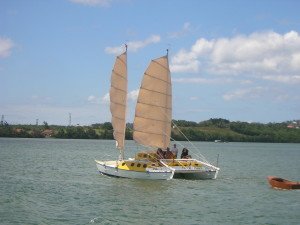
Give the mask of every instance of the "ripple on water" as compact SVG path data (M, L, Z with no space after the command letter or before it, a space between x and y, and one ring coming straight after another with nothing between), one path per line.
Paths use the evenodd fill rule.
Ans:
M117 157L117 151L112 150L114 141L88 140L19 139L7 139L0 138L0 172L0 216L2 224L134 224L271 224L298 224L300 200L299 191L280 191L269 188L266 178L269 175L276 175L300 181L299 172L300 145L237 143L229 143L225 145L216 145L212 143L193 143L201 149L209 149L207 158L214 158L219 153L221 170L217 180L201 181L176 180L166 181L147 181L113 178L98 174L94 160L110 152L113 157ZM282 161L289 162L287 167ZM135 148L131 149L128 154L132 153ZM130 146L134 143L128 142Z

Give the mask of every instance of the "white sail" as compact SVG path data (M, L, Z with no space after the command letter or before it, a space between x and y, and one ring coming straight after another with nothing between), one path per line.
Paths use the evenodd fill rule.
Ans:
M125 132L126 126L126 116L127 94L127 50L122 55L117 56L112 73L111 77L110 100L110 109L112 116L112 124L114 132L113 131L114 138L116 141L116 145L118 149L124 149Z
M171 130L172 110L172 90L170 73L168 59L168 55L160 58L151 61L151 62L144 74L143 80L140 89L135 113L134 126L133 139L138 143L147 146L163 148L169 147Z

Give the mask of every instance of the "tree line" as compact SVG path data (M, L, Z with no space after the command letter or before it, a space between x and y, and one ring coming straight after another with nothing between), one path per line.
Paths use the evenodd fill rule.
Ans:
M217 118L215 119L211 119L197 123L193 121L179 120L173 120L171 132L171 139L179 141L183 141L187 138L191 141L212 141L219 140L223 142L266 142L289 143L300 143L300 129L293 128L293 129L287 127L290 121L279 123L269 123L265 124L261 123L233 122L225 119ZM113 139L113 128L111 123L109 122L94 124L90 126L67 126L49 125L46 121L41 125L10 125L6 123L0 125L0 137L40 138L55 138L78 139ZM128 123L126 127L125 138L132 141L133 123Z

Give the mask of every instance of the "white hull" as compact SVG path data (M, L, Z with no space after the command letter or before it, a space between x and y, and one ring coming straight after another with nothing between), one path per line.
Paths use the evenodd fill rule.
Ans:
M195 180L199 180L216 179L219 171L219 168L218 168L214 166L195 159L177 159L173 162L178 162L180 165L180 162L189 163L189 166L172 166L168 165L174 170L174 178L191 179ZM160 161L166 165L173 161L171 160L162 160ZM201 167L192 166L192 162L197 162L195 163L201 164Z
M101 161L96 161L96 165L100 173L105 175L118 177L135 179L139 179L160 180L169 180L173 178L174 172L171 170L164 167L162 168L147 168L146 171L139 171L127 170L119 169L117 165L117 162L111 163L111 161L109 161L109 163Z

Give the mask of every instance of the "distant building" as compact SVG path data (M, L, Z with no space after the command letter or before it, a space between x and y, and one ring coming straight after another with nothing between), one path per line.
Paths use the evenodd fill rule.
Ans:
M294 121L288 125L287 124L287 128L295 129L299 129L300 125L300 120L296 120L298 121Z
M42 135L46 138L52 137L53 133L53 130L49 129L45 129L47 130L42 131Z

